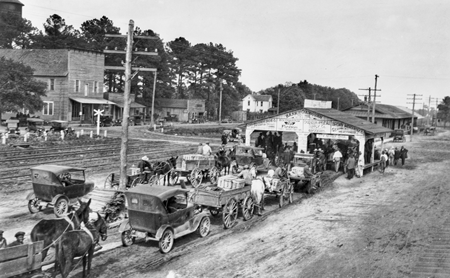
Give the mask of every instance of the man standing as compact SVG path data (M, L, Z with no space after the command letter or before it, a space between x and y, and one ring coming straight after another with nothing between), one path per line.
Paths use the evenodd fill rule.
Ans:
M202 151L202 155L206 156L210 156L212 154L212 150L210 146L209 147L209 142L207 142L203 147Z
M15 234L16 239L17 240L8 245L8 247L12 247L22 245L24 244L24 238L25 232L20 231Z
M355 161L354 154L351 154L348 159L347 162L347 172L348 174L347 179L352 179L355 173L356 159Z
M397 165L398 161L400 158L400 152L397 147L395 147L394 154L394 165Z
M407 158L408 158L407 154L408 150L402 146L400 150L400 157L402 161L402 166L404 165L406 157Z
M227 143L228 136L227 135L225 132L223 132L221 137L222 145L226 145Z
M361 150L359 153L357 164L357 172L356 174L358 178L362 177L363 175L363 168L365 163L364 160L364 155L363 157Z
M149 178L151 173L151 165L147 156L143 156L145 157L142 157L140 162L138 163L138 167L140 171L140 177L141 181L143 184L148 183Z
M203 152L203 145L204 144L200 143L199 144L196 154L202 154Z
M7 242L5 238L3 236L4 231L2 230L0 230L0 249L6 248L7 246Z
M337 173L339 171L340 163L342 158L342 154L339 149L340 148L337 148L333 155L333 161L335 165L335 172Z

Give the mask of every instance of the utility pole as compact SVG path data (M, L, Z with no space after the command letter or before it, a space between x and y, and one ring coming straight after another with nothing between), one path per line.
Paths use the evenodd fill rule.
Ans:
M222 81L219 77L219 92L220 96L218 97L220 97L219 104L219 125L221 125L222 103Z
M376 98L376 93L377 91L381 91L382 90L377 90L377 80L379 76L375 74L375 85L373 99L373 104L372 119L372 123L376 124L375 123L375 114Z
M280 86L278 86L278 92L277 107L277 114L279 114L280 99Z
M125 54L126 56L124 67L116 66L105 66L105 69L110 70L125 70L124 110L123 108L122 126L121 139L120 164L120 175L119 188L124 189L127 182L127 164L128 142L128 135L129 115L131 100L130 96L131 88L131 81L134 76L136 76L139 71L151 71L156 72L156 68L133 68L131 64L132 54L134 26L134 21L130 19L129 23L127 35L111 34L105 34L106 37L112 37L127 38L127 46L125 52L116 49L114 50L104 50L104 53ZM142 52L136 51L133 53L140 55L157 55L157 52ZM157 39L156 37L140 36L134 36L135 38L144 39ZM132 70L137 71L132 75Z
M339 111L340 101L340 97L338 97L337 111L338 109Z
M155 123L154 122L154 105L156 89L157 73L157 71L155 71L154 74L154 81L153 90L152 99L151 116L151 128L153 127Z
M360 95L358 96L363 96L365 100L367 107L367 121L370 121L371 98L371 93L373 90L375 94L377 92L375 91L369 87L370 88L364 89L358 89L360 90L364 90L369 92L369 94L367 95ZM376 90L379 91L381 90Z
M413 94L407 94L413 96L412 101L413 99L412 106L412 114L411 127L410 142L412 142L413 135L414 123L414 116L415 102L417 101L421 101L422 99L416 97L421 96L423 95ZM412 98L407 98L410 99ZM411 104L410 102L409 104Z

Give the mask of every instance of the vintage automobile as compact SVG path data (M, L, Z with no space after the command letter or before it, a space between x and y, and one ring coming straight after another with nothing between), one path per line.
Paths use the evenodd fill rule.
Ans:
M141 237L147 240L154 240L159 242L159 248L162 253L167 253L171 251L174 245L175 239L197 231L199 237L204 237L208 235L210 231L210 220L207 214L196 210L193 203L189 203L189 190L171 187L159 186L138 186L125 192L128 209L128 219L123 222L119 228L121 235L123 247L132 245L137 237Z
M50 122L51 126L50 130L53 132L61 132L59 131L64 130L68 129L69 125L69 122L67 121L57 120L53 120L51 121Z
M39 118L27 118L27 128L26 128L29 132L40 133L44 131L45 130L44 125L44 120Z
M17 119L8 119L7 121L6 119L7 131L8 133L13 134L20 134L19 127L19 120Z
M235 148L235 154L236 162L239 168L240 168L245 165L249 165L253 164L256 166L262 165L263 163L263 159L262 152L264 149L262 148L250 146L240 145L236 145Z
M94 186L94 182L87 182L85 179L85 169L73 167L56 165L42 165L31 168L31 174L33 189L33 193L28 194L26 198L28 201L28 208L31 213L36 213L45 207L53 206L54 212L57 217L63 216L68 212L71 201L84 196L93 190Z
M321 187L322 183L322 177L321 179L322 172L315 173L312 177L308 178L303 175L304 167L309 166L311 170L312 168L314 154L294 154L293 165L288 174L290 181L294 183L295 186L301 183L305 187L305 191L309 194L313 193L317 188Z
M394 129L393 136L393 142L405 142L406 139L405 138L404 130L402 129L396 129L395 131Z

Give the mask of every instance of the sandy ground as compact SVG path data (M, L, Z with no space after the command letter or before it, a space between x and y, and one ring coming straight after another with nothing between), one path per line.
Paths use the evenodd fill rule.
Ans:
M189 236L176 241L175 249L169 255L159 256L155 242L140 243L127 248L119 248L95 257L93 276L98 277L371 277L408 277L417 261L419 253L429 242L428 232L441 227L448 216L450 187L446 182L449 178L450 132L432 137L414 137L414 142L403 143L410 153L405 166L388 167L384 174L376 171L360 179L348 180L343 176L336 180L331 187L288 207L271 213L249 224L202 239ZM399 148L402 143L395 143Z

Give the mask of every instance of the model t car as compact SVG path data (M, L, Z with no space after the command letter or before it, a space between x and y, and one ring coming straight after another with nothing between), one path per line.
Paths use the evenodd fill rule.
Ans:
M310 177L308 177L304 174L304 170L307 165L311 169L312 169L314 157L312 154L295 154L293 161L293 166L288 174L291 181L296 185L300 183L305 186L305 191L309 194L313 193L317 188L321 187L322 182L321 181L321 176L322 172L318 172L314 174Z
M44 120L39 118L27 118L27 127L26 129L30 132L38 133L42 133L45 130L44 125Z
M235 153L236 165L236 169L233 169L233 171L237 171L243 167L245 165L250 165L259 166L263 164L263 158L262 151L264 150L263 148L241 145L236 145L235 148Z
M68 212L71 200L84 196L93 190L94 186L94 182L87 182L85 179L85 169L65 166L53 165L41 165L36 167L31 168L31 174L33 189L33 193L31 193L27 196L29 212L34 213L38 213L43 207L53 206L54 212L57 217L60 217L64 215Z
M134 243L136 237L141 237L150 240L154 240L159 242L159 248L162 253L167 253L171 251L173 247L175 239L196 231L200 237L204 237L208 235L210 231L210 220L207 214L196 210L193 204L189 202L188 190L170 187L158 186L139 186L129 190L124 193L128 204L128 219L120 225L119 231L122 235L122 242L124 246L129 246Z
M395 131L394 129L393 136L393 142L405 142L406 139L405 138L404 130L402 129L396 129Z

